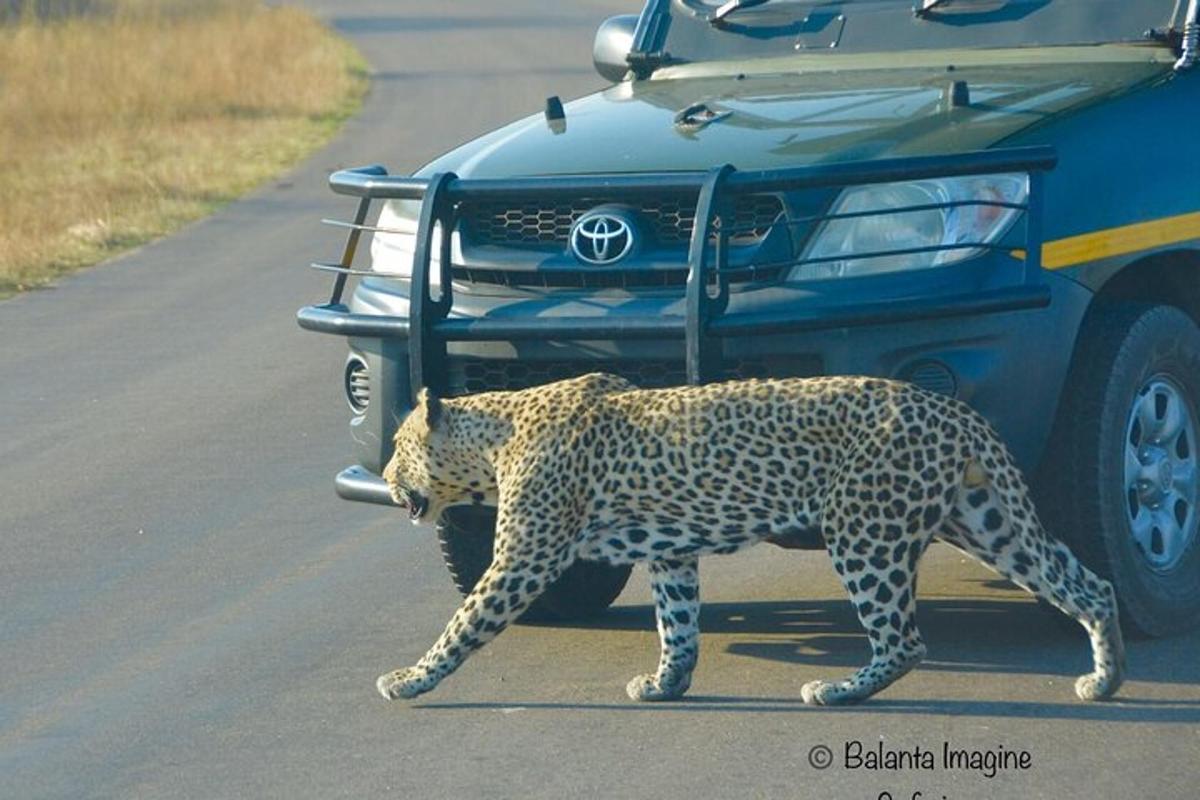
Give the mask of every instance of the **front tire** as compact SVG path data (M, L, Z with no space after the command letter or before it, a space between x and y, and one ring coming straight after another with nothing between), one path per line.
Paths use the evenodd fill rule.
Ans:
M1200 398L1200 330L1189 316L1173 306L1130 304L1097 305L1085 319L1048 450L1039 478L1040 506L1050 531L1064 540L1085 564L1114 583L1125 627L1143 635L1162 636L1193 628L1200 620L1200 469L1200 448L1197 403Z
M615 565L577 559L558 580L551 584L521 617L522 622L579 620L597 616L607 609L624 588L631 571L630 565ZM495 522L495 509L483 506L465 506L447 509L437 523L436 529L444 560L456 587L465 596L471 591L491 562Z

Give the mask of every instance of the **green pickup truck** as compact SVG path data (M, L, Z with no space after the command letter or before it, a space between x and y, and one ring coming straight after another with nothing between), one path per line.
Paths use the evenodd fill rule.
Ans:
M1046 525L1117 588L1126 625L1149 636L1175 632L1200 622L1200 417L1200 167L1196 0L848 0L844 2L648 0L641 14L611 18L598 29L593 60L611 87L568 103L549 97L544 110L458 147L409 177L371 166L333 174L331 188L358 201L341 261L313 265L336 274L329 302L299 310L302 327L349 338L344 380L356 460L336 478L337 493L350 500L392 503L379 472L390 456L391 436L423 385L446 395L524 387L597 370L617 373L644 387L766 376L865 374L899 378L967 401L991 421L1031 477ZM447 564L460 589L468 590L489 561L492 519L487 509L450 509L438 524ZM565 616L597 612L620 592L628 568L581 561L538 602L540 614ZM354 266L361 234L371 235L369 268ZM809 549L821 544L799 535L782 545Z

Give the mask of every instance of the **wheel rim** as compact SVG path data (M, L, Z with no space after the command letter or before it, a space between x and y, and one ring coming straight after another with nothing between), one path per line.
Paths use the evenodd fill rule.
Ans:
M1132 538L1145 563L1154 571L1166 572L1177 564L1195 537L1197 525L1197 503L1200 493L1200 474L1197 469L1196 437L1198 428L1193 408L1182 388L1170 377L1159 375L1148 380L1136 394L1129 414L1125 440L1125 467L1126 507Z

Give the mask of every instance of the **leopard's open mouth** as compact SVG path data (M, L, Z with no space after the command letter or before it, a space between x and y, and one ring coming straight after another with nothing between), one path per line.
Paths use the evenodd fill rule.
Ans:
M428 510L429 506L429 499L417 491L392 484L389 488L394 503L406 509L414 522L419 522Z
M402 489L399 493L394 493L394 498L397 502L408 510L410 517L414 523L420 521L428 509L429 505L428 498L415 490L407 489Z
M410 517L414 522L419 522L425 514L429 506L429 502L427 498L416 492L409 492L407 505Z

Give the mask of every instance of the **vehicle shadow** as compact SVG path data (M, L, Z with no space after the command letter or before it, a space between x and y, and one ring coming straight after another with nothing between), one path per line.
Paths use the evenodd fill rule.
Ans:
M1075 676L1087 670L1091 653L1083 628L1030 600L935 598L920 599L917 620L930 652L920 669L962 673L978 672ZM836 599L704 604L701 613L702 635L726 635L733 639L723 649L735 655L781 662L853 669L868 659L867 638L848 601ZM1200 683L1200 632L1156 640L1127 638L1128 679L1160 683ZM604 630L654 630L654 613L651 605L613 607L605 616L587 622L553 623L549 626Z

